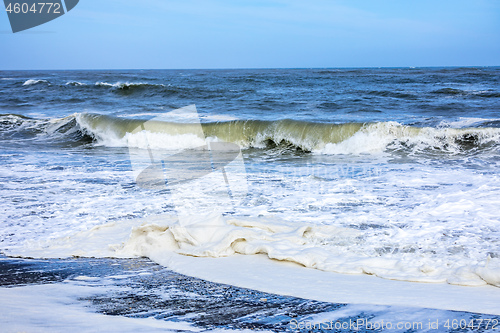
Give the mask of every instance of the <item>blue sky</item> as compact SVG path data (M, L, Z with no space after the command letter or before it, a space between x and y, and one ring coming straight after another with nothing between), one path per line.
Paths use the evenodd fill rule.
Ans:
M64 16L38 27L14 35L11 31L6 12L0 12L0 69L146 69L195 68L299 68L322 67L395 67L420 66L500 66L500 1L496 0L292 0L98 0L80 0L79 4Z

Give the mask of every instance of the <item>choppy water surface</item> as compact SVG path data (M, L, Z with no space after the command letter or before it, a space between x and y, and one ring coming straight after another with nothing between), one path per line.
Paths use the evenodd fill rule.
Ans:
M203 256L264 253L272 258L297 262L305 266L334 272L372 274L389 279L469 285L500 285L500 227L498 203L500 198L500 68L418 68L408 69L237 70L0 72L0 207L1 211L0 250L9 255L34 256L126 256L149 255L145 239L131 228L146 223L141 231L152 237L168 234L168 240L157 244L161 251ZM192 229L179 226L179 220L166 218L156 230L149 219L160 214L175 216L179 208L168 189L147 190L137 186L130 155L151 152L172 155L205 145L209 142L230 142L240 146L245 168L233 172L247 180L246 195L233 201L222 217L193 217ZM191 197L212 192L214 200L194 204L186 197L184 203L207 212L217 204L219 188L200 188L187 184ZM170 111L195 103L197 114ZM189 167L197 164L197 154L187 154L183 161ZM150 128L136 130L149 119ZM83 237L91 230L101 237ZM103 236L104 229L114 237Z

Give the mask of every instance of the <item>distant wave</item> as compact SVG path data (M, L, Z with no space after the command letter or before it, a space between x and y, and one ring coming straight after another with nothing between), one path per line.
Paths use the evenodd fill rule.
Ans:
M111 83L102 81L95 82L93 85L74 80L66 82L64 85L52 85L48 80L40 79L28 79L21 85L28 86L43 84L55 87L83 87L106 88L118 94L123 94L127 95L136 93L159 94L186 96L191 96L195 95L201 98L212 98L225 95L227 91L223 89L206 86L207 87L186 87L160 83L136 82L115 82ZM429 91L428 94L438 96L462 97L473 98L500 98L500 91L491 89L485 90L468 90L450 87L446 87ZM420 97L411 91L395 90L359 90L357 94L392 98L410 100L415 100ZM332 109L339 108L334 102L325 102L320 108ZM259 80L249 77L245 77L244 80ZM12 80L9 78L3 78L0 80Z
M147 97L156 96L176 96L182 98L193 98L194 95L198 99L210 99L227 96L229 89L213 87L209 85L205 86L187 86L164 83L134 82L113 82L99 81L92 84L74 80L56 83L41 79L28 79L22 83L22 86L27 87L39 85L45 85L55 90L62 89L84 89L88 90L95 89L107 91L119 95L142 95ZM232 92L232 94L242 93L238 89Z
M112 92L123 95L129 95L137 93L142 93L148 96L160 94L161 95L176 95L180 97L187 97L192 98L193 94L200 98L212 98L225 95L226 91L209 87L184 87L167 84L154 83L134 82L117 82L113 83L103 82L96 82L94 87L101 88L109 88Z
M97 82L96 81L95 86L102 87L111 87L122 90L144 89L149 88L166 87L166 85L162 84L139 83L119 82L113 83L101 82Z
M29 127L37 128L38 131L43 131L43 125L37 124L36 120L22 115L14 114L0 114L0 135L11 134L8 132L18 132L22 129Z
M469 96L473 97L492 98L496 98L500 97L500 92L493 90L483 90L479 91L475 90L465 90L453 88L440 88L442 89L438 89L431 92L433 94L439 95L454 96Z
M493 91L487 90L489 91L481 91L475 92L472 94L479 97L492 98L500 98L500 92L494 91Z
M466 91L458 89L450 88L443 88L441 89L440 89L432 91L432 93L436 94L453 95L465 94L466 92Z
M160 83L136 82L111 82L100 81L96 82L92 85L75 80L68 81L64 84L58 85L52 85L48 80L40 79L27 79L22 86L30 86L42 84L50 85L55 88L64 86L69 87L106 88L118 94L150 93L154 94L161 93L173 95L188 96L196 95L199 97L208 97L212 98L226 94L227 90L208 87L186 87ZM430 91L430 94L448 96L466 96L490 98L496 98L500 97L500 92L493 90L473 91L475 90L465 90L447 87ZM374 96L413 100L419 97L410 91L392 90L372 90L368 91L360 90L358 94L365 94ZM326 102L319 106L321 108L334 109L339 106L332 102ZM259 80L258 78L246 77L241 79L245 81Z
M417 97L416 95L408 92L394 90L390 90L388 91L385 90L381 91L376 91L360 92L363 93L368 93L366 94L384 97L389 97L403 99L416 99Z
M469 117L460 117L457 119L452 121L450 120L444 120L439 123L438 127L443 128L454 128L477 127L500 127L500 119L481 118Z
M48 84L50 83L47 80L39 79L29 79L23 83L23 86L30 86L38 84L43 84L41 83Z

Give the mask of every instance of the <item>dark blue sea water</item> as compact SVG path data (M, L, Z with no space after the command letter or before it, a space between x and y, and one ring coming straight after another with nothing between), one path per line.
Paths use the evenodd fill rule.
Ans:
M196 103L201 116L220 115L242 119L258 119L273 120L286 118L306 121L335 122L397 121L406 124L436 125L443 121L457 120L461 117L495 118L499 111L499 68L495 67L480 68L405 68L383 69L333 69L215 70L72 71L36 72L28 71L2 72L0 86L2 95L0 107L2 112L45 117L61 117L76 112L94 112L120 116L163 112Z

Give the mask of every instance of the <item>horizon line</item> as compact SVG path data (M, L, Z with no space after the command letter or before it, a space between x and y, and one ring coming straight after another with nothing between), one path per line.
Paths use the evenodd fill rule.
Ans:
M432 66L349 66L327 67L236 67L190 68L92 68L94 69L86 68L70 68L64 69L60 68L44 69L0 69L0 71L127 71L136 70L140 71L161 70L313 70L317 69L321 70L334 69L420 69L443 68L489 68L500 67L500 65L434 65Z

